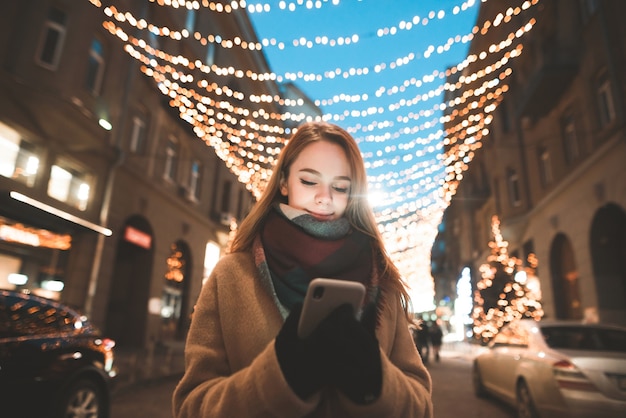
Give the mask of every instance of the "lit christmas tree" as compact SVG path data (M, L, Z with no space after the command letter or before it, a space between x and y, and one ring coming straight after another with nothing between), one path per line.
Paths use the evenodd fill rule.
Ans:
M500 223L497 216L492 217L492 232L494 239L489 244L491 251L486 263L480 266L481 279L477 284L477 288L474 293L473 328L475 337L485 342L490 341L504 325L515 319L524 318L540 319L543 315L539 282L534 274L537 264L537 260L533 253L528 256L529 266L523 268L521 260L508 255L508 242L503 240L500 230Z

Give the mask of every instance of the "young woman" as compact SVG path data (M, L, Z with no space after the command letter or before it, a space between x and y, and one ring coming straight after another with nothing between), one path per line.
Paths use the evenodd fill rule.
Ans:
M432 417L431 379L417 352L409 331L408 297L398 271L386 253L367 196L367 178L362 158L356 142L346 131L332 124L316 122L302 124L283 149L265 192L239 227L229 253L219 261L202 290L195 308L186 344L186 370L173 395L173 409L175 418L230 417ZM344 306L333 311L308 338L297 337L297 326L308 282L317 277L357 281L366 285L367 293L360 322L354 318L351 308Z

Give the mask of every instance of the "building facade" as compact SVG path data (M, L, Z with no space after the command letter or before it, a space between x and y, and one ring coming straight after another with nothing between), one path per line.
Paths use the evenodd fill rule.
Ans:
M243 126L260 126L253 137L273 141L284 133L281 118L267 119L267 115L279 115L282 111L278 102L252 100L253 96L278 97L280 88L269 77L262 82L240 74L269 74L269 67L261 50L232 47L231 39L258 41L245 10L231 10L228 1L217 11L204 5L197 9L178 8L144 0L120 0L107 7L96 0L3 1L0 12L0 286L41 294L79 307L121 347L143 347L156 341L183 340L199 290L213 265L226 248L232 226L245 216L256 200L246 176L260 171L235 156L242 154Z
M572 319L626 324L626 120L624 110L626 91L626 31L620 17L626 10L625 2L594 0L569 1L559 0L507 1L482 3L468 57L474 57L456 78L461 80L452 98L463 105L458 113L448 112L446 156L458 166L456 187L444 216L432 253L433 276L437 284L437 299L454 296L456 284L463 273L469 271L474 288L481 276L478 269L490 253L492 216L498 217L503 238L509 244L508 253L529 265L529 257L537 261L535 272L540 284L541 300L546 318Z

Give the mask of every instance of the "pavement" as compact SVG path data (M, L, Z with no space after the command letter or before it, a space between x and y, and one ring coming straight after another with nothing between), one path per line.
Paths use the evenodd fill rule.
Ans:
M164 379L181 377L184 372L184 341L169 341L156 343L145 349L130 350L124 349L116 349L116 358L115 363L118 371L113 388L113 395L122 393L132 387L148 384ZM484 348L478 344L465 341L444 341L440 353L441 358L451 358L470 361Z
M122 392L133 386L145 384L157 380L174 376L182 376L184 369L184 341L168 341L166 342L158 342L142 349L128 349L118 348L115 352L115 365L118 374L115 379L113 387L113 395Z
M465 341L447 341L449 342L444 342L440 351L440 356L446 358L454 358L466 360L471 361L486 348L480 345L481 344Z

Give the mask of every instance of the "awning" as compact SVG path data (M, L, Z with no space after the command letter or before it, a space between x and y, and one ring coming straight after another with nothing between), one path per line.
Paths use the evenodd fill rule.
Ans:
M82 230L86 230L93 231L108 236L112 234L111 230L47 204L15 191L8 191L4 190L0 192L0 215L33 226L61 233L70 233Z

